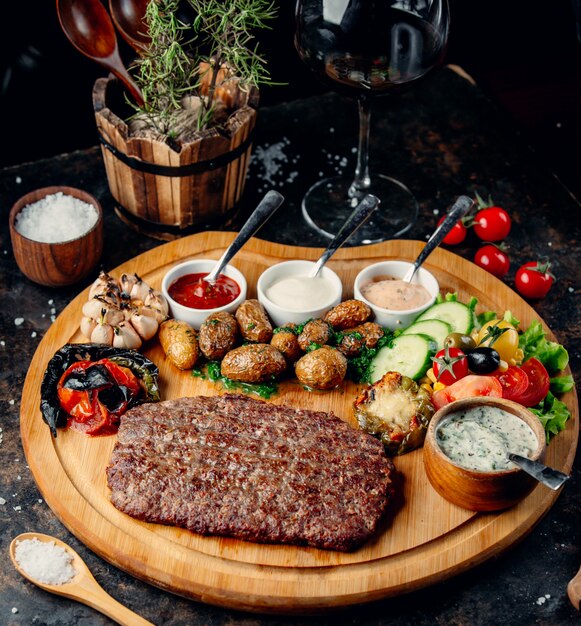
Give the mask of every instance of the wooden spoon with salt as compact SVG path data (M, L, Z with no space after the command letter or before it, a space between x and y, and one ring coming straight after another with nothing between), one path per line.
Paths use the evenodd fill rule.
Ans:
M10 557L17 571L28 580L46 591L78 601L97 610L123 626L154 626L150 623L115 600L99 585L82 559L70 546L54 537L38 533L23 533L16 537L10 544ZM77 573L70 582L56 585L43 583L30 576L18 563L15 556L17 542L27 540L36 539L42 542L53 542L68 552L73 559L71 563Z

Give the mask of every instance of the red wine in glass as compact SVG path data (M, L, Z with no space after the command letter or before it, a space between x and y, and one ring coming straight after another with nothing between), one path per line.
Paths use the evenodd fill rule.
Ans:
M296 24L295 45L300 57L319 78L334 90L358 98L360 124L357 163L354 177L337 176L319 181L310 188L303 199L302 210L306 221L321 234L331 238L364 195L370 192L382 201L372 219L356 232L350 243L372 243L403 234L412 226L417 216L418 205L411 191L400 181L380 173L369 174L369 146L371 99L376 96L392 94L411 86L442 61L448 36L449 17L447 0L298 0L296 10Z

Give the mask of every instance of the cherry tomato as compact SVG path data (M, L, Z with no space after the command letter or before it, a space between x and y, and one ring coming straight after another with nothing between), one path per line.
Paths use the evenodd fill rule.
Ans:
M503 250L492 244L488 244L481 247L476 253L474 259L475 264L499 278L503 278L507 273L509 269L510 263L508 256Z
M533 357L523 363L521 368L527 375L529 381L527 389L513 400L527 407L531 407L536 405L543 400L549 391L550 379L548 372L542 363Z
M482 396L487 396L501 398L503 389L501 384L495 377L489 376L468 375L450 386L435 392L432 397L432 402L437 409L456 400L464 398Z
M506 371L502 372L498 371L492 374L502 385L502 397L509 400L518 401L518 398L529 388L529 381L527 373L521 367L515 366L510 366Z
M492 206L479 210L474 218L474 231L477 236L484 241L494 242L501 241L507 237L511 228L511 220L507 212L500 207Z
M452 228L443 240L443 243L449 245L457 245L463 242L467 234L467 229L460 219ZM438 226L444 221L445 217L444 215L438 222Z
M511 360L515 359L516 353L519 346L519 336L515 327L509 321L495 319L485 323L478 333L477 338L477 343L479 347L483 346L492 347L499 353L501 359L510 364Z
M521 266L517 271L515 278L515 283L517 291L525 297L533 299L538 299L546 296L554 281L554 277L550 272L550 263L546 262L528 262Z
M464 352L457 348L452 348L446 347L445 349L438 352L433 359L433 370L437 380L445 385L451 385L468 374L468 361Z

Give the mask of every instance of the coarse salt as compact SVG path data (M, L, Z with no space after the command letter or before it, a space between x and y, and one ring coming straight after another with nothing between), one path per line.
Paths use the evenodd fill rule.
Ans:
M35 580L45 584L58 585L71 581L77 573L72 564L73 557L68 552L53 541L44 542L34 538L16 542L15 555L16 561L25 573Z
M15 226L18 233L34 241L48 243L56 243L68 241L78 238L92 229L98 221L98 213L94 206L62 192L58 192L46 196L39 201L26 205L16 216Z

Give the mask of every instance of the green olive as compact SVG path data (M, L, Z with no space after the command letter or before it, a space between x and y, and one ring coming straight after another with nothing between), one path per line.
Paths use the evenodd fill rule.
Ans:
M444 342L444 347L453 348L457 348L461 350L466 353L471 351L476 348L476 343L474 339L470 336L455 332L448 335Z

